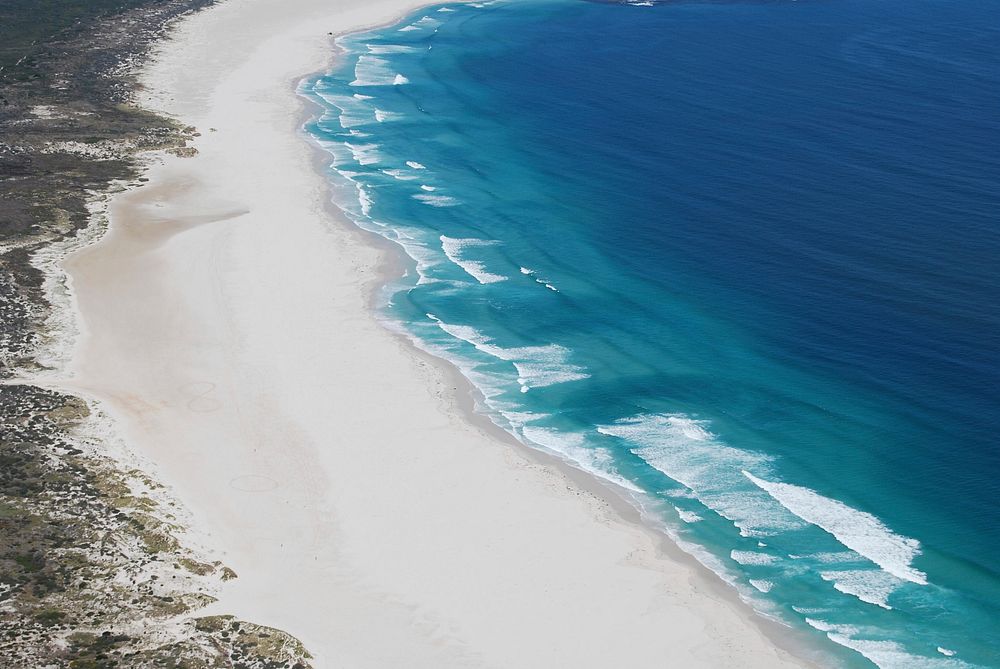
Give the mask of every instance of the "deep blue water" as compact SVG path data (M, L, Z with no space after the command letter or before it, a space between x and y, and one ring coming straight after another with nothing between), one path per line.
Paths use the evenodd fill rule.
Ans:
M618 488L764 613L801 629L830 663L886 667L1000 666L1000 276L1000 3L914 0L627 5L558 0L432 7L388 28L340 39L346 55L337 69L302 86L327 112L308 129L331 153L333 198L360 226L400 243L410 259L406 276L386 290L385 320L461 368L483 394L480 409L527 444L556 453Z

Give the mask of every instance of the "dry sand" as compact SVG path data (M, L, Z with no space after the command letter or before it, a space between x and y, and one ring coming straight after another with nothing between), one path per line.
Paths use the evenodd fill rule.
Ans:
M239 574L210 609L283 629L303 640L321 667L725 667L803 666L769 641L755 617L691 564L663 553L661 540L557 468L464 418L455 403L462 390L451 374L379 326L367 305L387 254L329 212L326 185L300 127L306 103L293 92L298 77L323 69L334 55L329 34L382 23L417 5L411 0L231 0L180 22L142 74L149 105L199 129L196 158L166 157L148 171L149 183L115 197L107 236L65 260L82 330L70 366L70 388L102 400L123 435L190 509L206 543Z

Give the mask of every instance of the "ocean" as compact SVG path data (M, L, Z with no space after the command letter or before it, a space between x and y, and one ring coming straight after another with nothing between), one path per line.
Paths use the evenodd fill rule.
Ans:
M385 323L460 369L481 394L477 409L528 446L556 455L613 487L760 612L800 631L826 662L847 667L1000 667L1000 51L1000 3L938 0L610 3L573 0L527 0L432 6L383 28L338 38L343 53L333 71L303 81L300 91L323 109L306 130L329 154L332 199L357 225L399 245L406 273L383 289L381 315Z

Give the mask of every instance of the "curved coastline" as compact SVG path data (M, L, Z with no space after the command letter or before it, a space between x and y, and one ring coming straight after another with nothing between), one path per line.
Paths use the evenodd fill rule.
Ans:
M109 233L66 263L84 326L67 386L104 400L130 445L161 467L161 473L195 514L199 528L240 574L211 610L247 615L296 635L316 655L319 667L348 656L363 666L380 666L407 656L412 667L547 662L554 647L600 664L590 648L568 648L567 641L588 636L566 626L518 637L520 618L570 613L596 604L640 618L643 605L653 612L634 626L663 638L624 639L622 660L673 659L689 666L802 666L760 636L794 652L809 652L792 633L755 615L729 589L604 486L562 462L523 445L473 409L475 390L459 371L378 325L371 311L383 281L398 273L388 242L378 242L331 210L317 150L310 158L295 130L311 112L288 83L330 61L328 32L353 32L400 17L423 3L389 2L344 13L304 1L302 15L281 33L266 10L224 4L182 22L147 76L153 105L199 127L198 157L167 157L148 171L149 183L115 197ZM379 493L399 497L380 499L354 475L396 465L374 457L338 473L336 463L387 417L400 424L374 431L401 447L415 443L411 431L446 442L437 463L465 462L424 485L413 473L433 474L425 462L401 452L407 463ZM448 586L445 554L422 545L436 541L504 575L511 568L522 580L513 605L483 617L462 588L480 579L457 576ZM182 80L207 38L223 35L231 24L268 36L264 47L245 43L256 67L301 39L309 43L264 73L240 62L234 48L219 73L208 71L193 85ZM279 176L269 160L253 159L235 177L227 173L243 131L257 127L291 171ZM228 133L227 117L275 82L285 83L273 98L248 109L251 120ZM316 418L330 402L352 425L338 436L336 421ZM429 487L440 487L431 502L389 517ZM545 560L545 548L582 558L578 567ZM375 370L351 358L353 351L391 361ZM427 528L433 512L455 514L452 527ZM299 221L283 234L272 225L290 208ZM308 271L345 256L350 267L325 268L319 279ZM346 323L354 330L330 344L329 329ZM555 588L555 602L540 602L536 588ZM362 386L330 381L329 372L368 383ZM527 529L513 524L538 510L540 517ZM509 505L484 493L524 495ZM332 30L317 29L315 22L355 22ZM513 626L489 632L487 621L507 620ZM287 208L287 192L305 196ZM569 523L568 537L557 538L563 520ZM240 24L239 11L259 14ZM536 550L534 562L517 551ZM303 260L302 244L316 244ZM377 372L406 387L393 388ZM507 531L497 536L488 521Z
M409 354L435 368L446 380L441 400L465 421L495 441L515 451L529 461L557 472L569 482L578 495L582 493L611 510L615 517L638 529L655 543L658 557L689 571L698 591L731 607L778 649L787 653L797 666L810 667L828 666L836 661L804 634L754 608L731 583L700 561L697 554L704 549L691 544L683 548L677 538L669 534L660 519L646 515L628 491L583 470L569 462L562 455L525 444L499 425L481 408L485 400L483 393L453 362L421 347L412 335L382 320L381 325ZM374 232L363 229L346 218L341 208L330 198L327 203L330 219L380 252L380 261L373 276L362 287L366 294L368 311L378 320L386 288L404 276L404 264L413 260L399 245ZM317 172L322 173L328 165L330 154L305 132L303 137L313 148ZM317 118L316 105L306 97L310 107L303 110L301 117L303 126ZM386 25L396 23L416 8L401 15ZM317 76L309 74L304 80Z
M350 196L342 202L332 195L324 203L332 221L380 252L380 261L373 276L363 284L369 312L395 340L412 355L432 366L447 379L446 394L442 398L449 408L492 439L506 445L534 463L557 472L580 491L612 510L616 517L639 529L656 544L659 557L689 570L695 587L706 595L732 606L772 644L802 666L839 666L845 658L831 654L831 650L843 650L819 646L816 639L767 612L766 602L752 603L752 594L743 590L720 569L711 568L718 560L702 546L682 539L671 531L656 513L645 509L638 489L624 486L574 463L564 454L535 443L528 444L497 422L499 415L490 408L482 389L464 373L460 365L427 345L386 313L386 302L411 273L407 266L421 263L403 245L353 220L349 212L358 203L352 190ZM371 33L401 25L427 11L450 4L437 0L413 7L378 25L344 31L335 35L334 40L338 54L326 68L302 77L296 84L296 91L307 104L300 115L301 135L313 149L315 170L327 179L334 154L307 129L331 111L320 103L309 86L341 64L340 60L346 52L339 40L355 35Z
M872 452L906 444L864 430L856 416L906 433L907 415L882 406L877 392L845 382L855 372L796 374L812 366L807 354L791 365L754 345L810 349L811 339L785 334L781 318L751 334L767 303L731 284L726 298L697 269L714 257L716 227L736 233L782 226L726 188L732 170L711 160L729 150L746 162L749 181L780 180L806 129L786 131L774 114L755 116L756 103L742 108L741 65L731 57L759 44L753 37L722 50L702 49L706 36L749 23L756 35L771 32L773 17L786 35L797 35L803 17L788 7L720 10L704 5L635 10L605 4L505 3L486 8L421 9L396 25L337 40L346 51L344 62L306 88L327 114L307 129L332 153L331 188L349 219L404 246L409 274L389 291L385 313L434 353L450 360L482 391L484 411L525 443L551 449L609 479L624 477L660 502L669 528L709 549L717 559L708 564L759 604L810 635L848 646L879 666L963 666L989 656L989 615L979 615L967 575L934 564L956 544L940 540L932 515L890 503L907 486L860 471ZM850 92L871 73L838 63L838 33L815 48L818 58L793 71L800 86L788 87L787 72L768 58L747 68L765 100L794 95L829 71ZM731 100L760 126L745 136L720 130L728 124L684 111ZM753 265L768 266L780 244L765 242L719 247L725 258L756 248L744 278L752 283ZM815 9L848 33L863 29L869 7L859 4L843 14ZM675 180L677 142L704 161L704 173ZM600 141L605 119L619 117L636 120L615 142ZM805 300L794 278L759 293ZM549 96L553 79L579 94L579 116L561 95ZM717 221L710 203L718 193L737 222ZM678 120L685 132L660 133L655 111ZM776 143L768 171L751 137ZM812 106L805 95L801 117L823 119L826 105ZM698 215L662 216L678 199ZM846 319L844 327L866 342L865 322ZM536 286L535 271L565 293L556 296ZM926 490L942 509L954 509L928 479ZM840 440L851 442L854 455L837 467ZM828 118L844 137L855 137L856 126ZM802 232L807 248L826 249L826 241ZM723 284L732 279L723 261L712 274ZM801 389L804 403L784 402L791 389ZM921 96L922 73L914 71L912 95ZM824 219L824 207L803 212L806 220ZM617 219L621 207L633 214L634 224ZM560 201L581 201L561 217ZM904 382L895 390L921 404ZM908 479L921 482L922 467L913 465ZM870 666L863 657L847 657L845 664ZM458 206L425 199L428 190ZM594 59L575 56L596 43ZM626 231L649 241L649 254ZM853 161L831 146L834 159ZM794 308L783 319L798 322ZM853 305L865 314L864 298Z

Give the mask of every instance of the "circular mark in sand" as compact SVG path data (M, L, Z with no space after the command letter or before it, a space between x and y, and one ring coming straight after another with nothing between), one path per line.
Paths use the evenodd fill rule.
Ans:
M274 479L267 476L252 474L237 477L230 480L230 487L245 492L265 492L273 490L279 487L279 482Z
M186 404L189 410L196 412L205 413L216 411L222 406L220 402L208 396L216 389L216 384L209 382L193 382L180 387L180 391L186 395L193 396Z

